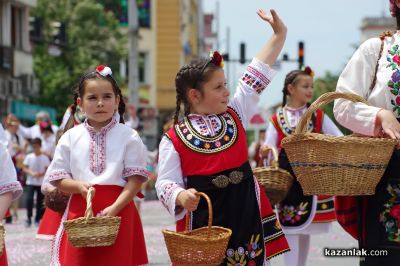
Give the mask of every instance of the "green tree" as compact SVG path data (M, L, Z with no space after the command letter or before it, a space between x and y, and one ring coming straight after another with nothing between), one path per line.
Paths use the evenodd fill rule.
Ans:
M36 76L39 81L40 95L35 102L56 108L59 117L61 116L68 105L72 103L72 87L79 79L82 74L98 65L103 64L110 66L114 71L113 75L118 81L122 81L115 70L118 69L120 59L127 58L127 37L120 31L119 24L113 13L105 11L102 5L93 0L39 0L37 6L32 12L32 16L40 18L42 22L42 34L43 38L41 42L34 45L33 49L34 71ZM54 22L63 22L66 26L66 45L60 47L62 53L58 56L49 54L49 47L54 43Z

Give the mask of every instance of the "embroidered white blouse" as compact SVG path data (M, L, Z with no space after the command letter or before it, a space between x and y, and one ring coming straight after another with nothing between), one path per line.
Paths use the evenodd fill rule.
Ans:
M286 106L285 107L287 122L290 128L294 129L297 125L304 114L307 110L307 106L305 105L299 108L293 108ZM321 131L325 134L336 136L343 136L342 132L338 129L332 120L325 114L324 114ZM277 149L278 143L277 144L278 137L278 133L275 127L271 121L270 121L267 128L266 134L266 138L264 144Z
M52 161L46 173L44 184L60 179L69 178L93 184L125 186L127 177L134 175L141 175L144 182L148 176L146 168L147 151L137 132L122 124L118 123L115 115L110 123L97 132L87 123L87 121L67 131L60 139L58 144Z
M6 148L1 142L0 144L0 195L8 192L12 192L13 194L13 200L17 199L22 193L22 189L21 185L17 180L16 171L13 163L7 149Z
M171 214L178 220L182 219L185 214L182 208L176 208L176 198L179 193L185 189L185 182L181 168L180 158L172 143L168 138L164 136L161 141L159 148L159 152L158 175L156 185L158 197ZM256 58L254 58L243 74L239 81L238 86L233 98L230 101L228 105L234 109L238 114L244 127L246 127L252 117L257 111L257 106L259 99L259 95L268 85L276 73L270 66L263 63ZM222 124L218 116L214 114L210 115L189 114L188 117L197 132L204 136L213 137L222 129Z
M334 112L337 121L352 131L366 135L373 136L374 134L376 114L382 108L393 111L395 117L400 117L400 97L399 93L400 77L400 58L399 54L400 36L398 30L392 38L386 37L384 41L384 45L382 55L379 59L379 64L376 83L372 91L368 91L374 77L375 69L379 54L381 43L380 38L373 38L366 41L359 47L345 67L339 78L336 91L353 93L361 96L368 101L370 105L366 105L361 103L353 103L349 101L341 99L335 101Z

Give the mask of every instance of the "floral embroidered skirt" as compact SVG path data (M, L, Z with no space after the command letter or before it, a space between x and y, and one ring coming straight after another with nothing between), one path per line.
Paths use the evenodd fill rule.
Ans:
M250 167L247 163L241 167L221 172L211 176L192 176L188 177L187 188L194 188L199 191L204 192L210 197L213 207L213 225L226 227L232 229L232 235L230 239L223 264L226 265L236 265L239 263L249 265L263 265L265 260L289 250L286 239L266 197L264 191L260 187L253 175ZM192 225L192 229L207 226L208 218L207 202L201 200L197 209L193 214ZM216 187L211 180L222 176L231 177L235 171L241 171L244 175L243 180L239 183L235 184L231 183L223 188ZM184 219L178 222L177 227L178 231L184 230Z
M369 196L357 197L359 207L359 219L362 223L359 223L359 242L360 248L373 249L384 249L389 252L389 256L375 257L369 257L361 258L361 265L369 266L374 265L398 265L400 260L400 150L396 150L393 154L387 168L376 189L376 194Z

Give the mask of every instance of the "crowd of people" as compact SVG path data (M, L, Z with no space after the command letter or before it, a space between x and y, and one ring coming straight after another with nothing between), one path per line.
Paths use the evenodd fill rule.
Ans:
M282 143L283 137L291 135L308 108L313 95L313 70L309 67L289 72L283 83L283 105L273 114L260 139L248 148L246 137L246 128L250 119L256 112L260 95L272 81L275 73L272 68L285 42L287 28L274 10L269 14L260 9L256 13L274 32L247 67L239 80L236 92L232 98L226 85L222 56L215 50L208 59L196 60L181 67L175 77L176 93L176 108L173 119L166 124L157 155L153 155L150 163L147 149L135 128L138 124L133 107L127 105L110 68L102 65L82 75L74 90L74 102L68 107L60 128L52 124L47 112L38 112L35 126L25 128L12 113L4 119L5 131L0 127L0 162L4 170L0 174L0 217L6 217L7 223L18 218L16 200L22 192L21 183L26 191L26 226L39 225L38 234L52 240L51 265L147 265L148 259L138 205L142 195L141 188L149 178L149 170L158 164L155 188L160 201L175 219L178 233L186 229L186 217L190 215L189 229L196 229L208 224L208 205L200 199L199 192L205 192L213 203L213 224L231 229L232 233L222 263L224 265L270 265L273 257L284 253L285 265L306 265L311 234L329 233L332 222L336 220L334 199L330 196L319 195L305 196L299 183L295 180L285 199L273 206L253 173L249 155L257 162L267 165L271 162L270 148L278 150L280 167L295 175ZM385 137L400 140L399 59L399 32L371 39L362 44L352 57L340 76L336 91L356 94L369 101L369 105L342 100L335 101L334 113L337 121L354 132L375 137ZM374 195L340 198L337 202L347 207L345 215L338 215L339 222L359 243L359 247L369 250L384 249L389 253L384 257L360 256L360 265L396 265L400 257L398 210L400 195L399 153L396 148ZM120 216L121 222L115 243L111 246L91 248L78 248L69 243L63 222L84 216L86 208L86 196L93 187L96 193L91 206L96 217ZM313 115L308 127L309 131L337 136L343 135L331 119L319 108ZM400 26L400 0L390 0L391 11ZM62 207L44 209L43 196L59 201ZM0 263L7 263L5 249ZM131 113L130 118L126 121L126 108ZM10 206L10 215L5 214Z

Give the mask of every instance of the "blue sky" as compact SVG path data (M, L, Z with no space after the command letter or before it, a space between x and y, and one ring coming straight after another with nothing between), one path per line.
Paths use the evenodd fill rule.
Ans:
M291 59L297 59L297 51L298 41L305 41L305 64L311 66L316 73L316 77L325 75L328 71L335 74L340 74L346 63L354 52L354 45L360 45L360 27L363 17L376 17L384 15L389 16L388 6L389 0L336 0L332 1L316 0L267 0L219 0L219 8L220 18L219 22L220 36L220 50L226 51L227 47L226 29L230 26L230 58L239 58L239 42L246 42L246 54L249 58L254 56L272 34L270 27L255 14L258 7L267 10L274 8L288 27L288 33L283 52L288 54ZM267 91L263 93L261 104L265 107L275 104L281 100L281 92L284 76L290 71L297 68L297 63L284 63ZM244 69L244 65L230 63L230 76L236 80ZM203 0L203 7L205 12L215 12L217 0ZM231 88L237 83L230 80L229 84Z

